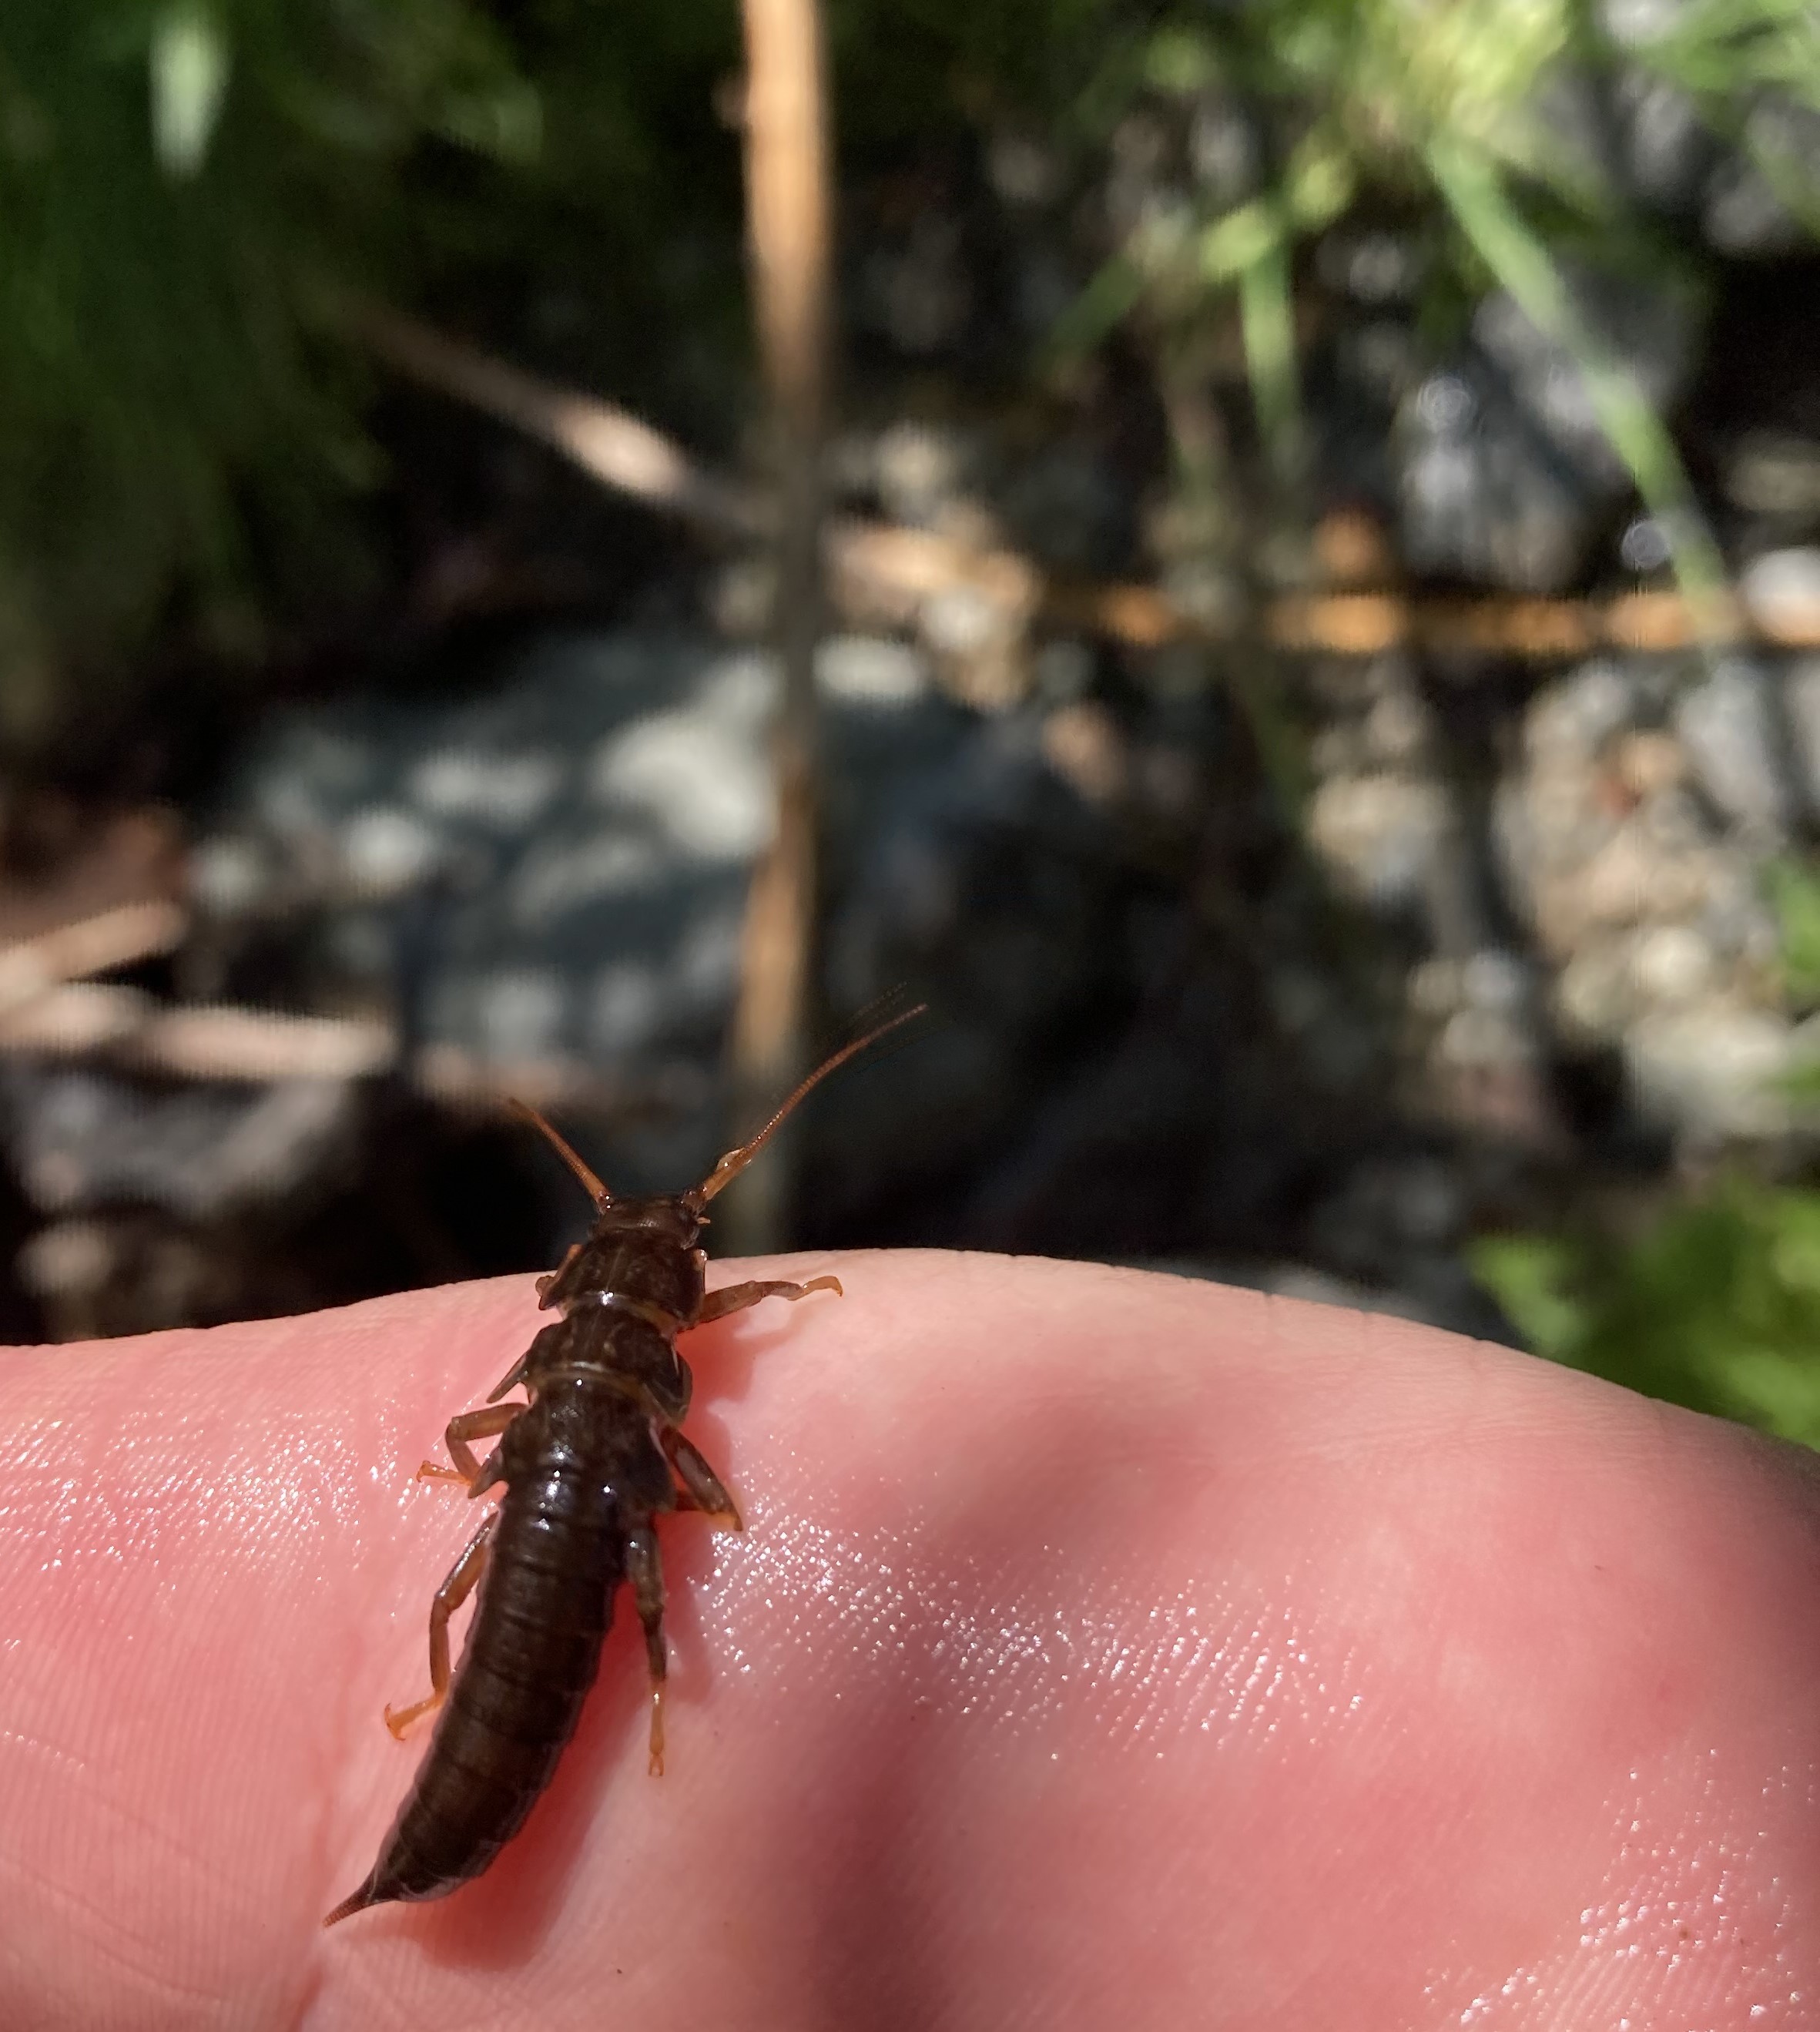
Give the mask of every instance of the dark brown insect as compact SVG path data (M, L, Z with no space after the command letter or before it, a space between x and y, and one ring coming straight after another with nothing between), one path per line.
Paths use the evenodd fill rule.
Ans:
M325 1926L383 1902L436 1899L480 1875L520 1828L552 1775L593 1680L619 1585L628 1580L645 1636L651 1688L650 1769L663 1768L664 1596L653 1517L660 1511L693 1509L724 1528L742 1529L734 1502L708 1462L678 1429L690 1403L693 1378L675 1344L679 1333L777 1295L793 1300L841 1287L836 1279L748 1282L705 1292L705 1253L697 1245L706 1205L738 1175L805 1094L840 1065L920 1010L906 1010L832 1055L799 1086L754 1138L723 1156L705 1182L680 1194L616 1200L553 1130L527 1108L594 1198L598 1215L589 1235L537 1287L542 1308L561 1309L480 1406L453 1418L445 1435L454 1468L424 1463L419 1475L465 1483L471 1498L503 1485L504 1499L476 1531L432 1599L429 1622L431 1694L385 1719L396 1735L421 1714L441 1708L431 1746L371 1873L324 1921ZM484 1575L471 1635L451 1682L447 1623ZM482 1462L471 1442L498 1434L501 1441ZM527 1403L499 1401L522 1382Z

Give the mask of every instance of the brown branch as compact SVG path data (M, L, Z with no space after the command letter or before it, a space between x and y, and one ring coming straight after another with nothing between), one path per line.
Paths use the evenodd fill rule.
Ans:
M510 424L551 446L602 484L684 520L719 538L746 538L760 532L763 513L742 490L703 467L671 439L630 413L602 400L552 384L394 310L363 298L333 298L334 320L405 376Z
M1265 613L1266 637L1279 648L1365 656L1404 645L1455 653L1502 656L1534 661L1569 659L1603 648L1662 653L1728 641L1781 648L1820 645L1820 602L1787 602L1756 609L1732 598L1703 601L1699 611L1676 592L1640 590L1600 600L1493 596L1470 599L1407 596L1388 592L1310 595L1278 600Z
M1660 652L1685 649L1717 636L1778 648L1820 648L1820 601L1724 602L1705 622L1673 591L1635 591L1601 600L1497 596L1454 597L1380 591L1294 594L1269 603L1259 624L1265 640L1280 649L1345 656L1374 655L1400 645L1549 662L1605 648ZM599 399L552 385L391 311L366 304L342 320L402 373L518 427L553 446L604 484L675 514L718 538L750 537L772 521L765 508L640 420ZM843 517L825 525L824 558L836 600L846 611L908 623L924 599L958 586L970 585L1023 614L1142 648L1182 639L1215 644L1239 638L1237 626L1208 626L1153 586L1134 583L1053 581L1020 553L980 548L918 529Z
M775 838L755 870L749 893L731 1051L734 1102L742 1133L799 1074L805 1061L816 929L818 798L814 656L823 626L823 464L830 347L832 204L825 54L817 0L742 0L747 72L745 112L747 215L756 321L771 402L778 501L772 634L782 668L783 690L773 735L778 816ZM728 1211L733 1247L746 1253L774 1250L785 1241L791 1192L791 1138L781 1135Z
M163 1004L144 992L112 984L74 982L52 988L24 1007L0 1015L0 1053L71 1061L97 1060L167 1078L263 1084L299 1079L357 1080L390 1071L398 1063L398 1038L391 1024L375 1018L299 1016L228 1003ZM604 1076L585 1061L559 1055L504 1063L484 1059L454 1044L425 1046L402 1070L409 1083L440 1103L490 1111L512 1096L543 1108L613 1118L688 1115L705 1104L707 1082L694 1067L677 1063L633 1080Z
M181 944L188 931L188 913L175 902L151 898L125 902L0 946L0 1014L25 1007L62 984L167 953Z
M262 1082L294 1078L356 1079L385 1070L396 1059L397 1039L390 1025L376 1021L291 1016L229 1004L163 1005L137 990L104 984L73 983L52 989L0 1019L0 1051L62 1058L84 1058L99 1054L138 1069L176 1077Z

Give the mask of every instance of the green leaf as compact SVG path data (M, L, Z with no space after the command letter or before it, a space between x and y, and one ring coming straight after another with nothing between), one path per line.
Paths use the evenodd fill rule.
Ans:
M1237 207L1203 230L1198 241L1198 268L1201 278L1209 284L1222 285L1232 282L1281 245L1286 230L1281 205L1270 199L1256 199Z
M1784 987L1789 1002L1799 1010L1820 1007L1820 876L1796 863L1781 861L1766 871L1770 900L1777 917Z
M1284 206L1299 228L1305 232L1318 231L1332 222L1352 203L1357 188L1357 174L1351 155L1324 133L1317 132L1306 138L1291 159L1284 182Z
M1279 237L1272 238L1239 275L1239 296L1242 328L1248 371L1261 436L1279 475L1292 480L1299 467L1302 440L1301 391L1295 345L1290 259L1287 243Z
M1473 1266L1532 1350L1655 1397L1744 1421L1805 1444L1820 1445L1820 1193L1729 1181L1662 1212L1642 1234L1620 1245L1590 1237L1512 1236L1483 1240L1473 1249Z
M1045 350L1050 362L1077 358L1092 350L1131 312L1142 297L1146 278L1137 262L1121 254L1106 262L1057 321L1050 334Z
M1222 72L1218 51L1204 35L1180 28L1162 30L1152 38L1144 54L1143 77L1154 89L1169 95L1190 97L1205 91L1220 80Z
M1691 600L1704 602L1723 588L1725 573L1672 439L1626 366L1613 355L1579 316L1559 268L1545 246L1511 203L1497 165L1486 155L1449 136L1430 140L1424 151L1432 174L1456 221L1493 275L1540 331L1557 341L1575 359L1601 428L1629 472L1643 501L1659 521L1679 532L1672 559L1677 578Z
M193 177L203 166L219 117L230 77L231 55L219 24L199 7L181 3L166 9L155 27L149 53L153 151L162 168L174 179Z
M1474 1274L1497 1302L1531 1350L1557 1361L1571 1362L1588 1329L1588 1308L1569 1291L1575 1254L1568 1243L1541 1236L1515 1235L1482 1237L1471 1246L1470 1260Z

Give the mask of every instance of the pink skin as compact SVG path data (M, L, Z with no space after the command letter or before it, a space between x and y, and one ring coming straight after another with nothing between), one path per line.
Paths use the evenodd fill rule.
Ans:
M477 1403L524 1344L536 1317L529 1278L403 1296L319 1317L6 1356L0 1379L0 2023L9 2028L411 2027L856 2028L1532 2028L1718 2032L1813 2023L1820 1992L1820 1488L1808 1459L1527 1359L1392 1321L1096 1267L921 1254L792 1264L798 1276L838 1267L850 1295L765 1305L691 1337L700 1406L690 1429L743 1499L748 1535L717 1540L690 1516L664 1527L672 1600L669 1776L646 1776L641 1648L622 1609L581 1734L527 1829L484 1880L442 1903L320 1921L368 1870L422 1749L391 1741L379 1712L423 1690L428 1597L473 1521L462 1494L410 1479L450 1412Z

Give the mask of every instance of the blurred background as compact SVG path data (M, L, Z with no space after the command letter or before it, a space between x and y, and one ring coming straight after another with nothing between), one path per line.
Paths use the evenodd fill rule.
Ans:
M716 1208L720 1248L936 1243L1131 1262L1390 1309L1531 1347L1667 1396L1820 1440L1820 17L1806 0L12 0L0 24L0 1335L59 1339L275 1313L554 1261L587 1205L503 1097L541 1105L620 1190L690 1183L823 1051L911 999L931 1010L806 1105L794 1135Z

